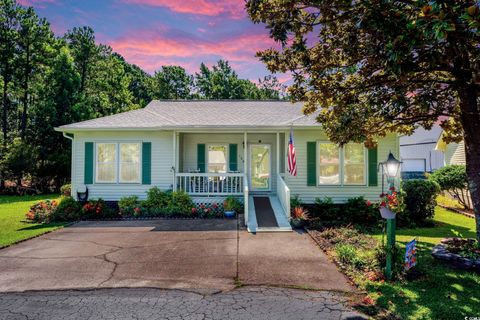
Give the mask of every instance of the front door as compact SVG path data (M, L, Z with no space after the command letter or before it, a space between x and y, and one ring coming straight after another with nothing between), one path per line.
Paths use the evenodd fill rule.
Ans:
M264 144L254 144L250 146L250 186L253 191L270 191L271 187L271 150L270 145Z

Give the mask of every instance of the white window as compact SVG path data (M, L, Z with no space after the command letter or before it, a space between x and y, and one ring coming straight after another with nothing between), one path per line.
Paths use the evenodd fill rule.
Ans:
M366 185L366 154L365 147L361 144L353 143L345 145L342 149L335 144L328 142L318 142L318 170L319 174L318 179L318 185Z
M332 143L318 143L319 157L319 177L318 183L321 185L336 185L340 184L340 150L338 146Z
M364 145L356 143L352 143L344 146L344 185L366 185L366 163L365 150Z
M208 163L207 169L209 173L227 173L227 145L208 145L207 159Z
M117 164L117 145L114 143L96 143L96 182L103 183L112 183L116 182Z
M120 167L120 174L119 183L136 183L140 182L140 143L120 143L120 157L119 161Z

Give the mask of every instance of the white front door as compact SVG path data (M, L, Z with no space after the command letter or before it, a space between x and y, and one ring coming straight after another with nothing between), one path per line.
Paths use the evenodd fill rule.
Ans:
M270 145L264 144L251 144L250 147L250 186L253 191L271 191L271 150Z

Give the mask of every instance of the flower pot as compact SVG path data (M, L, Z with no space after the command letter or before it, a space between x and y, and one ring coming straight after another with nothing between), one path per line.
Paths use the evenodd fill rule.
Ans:
M292 227L297 228L302 228L304 225L304 220L298 219L291 219L290 222Z
M235 212L233 211L224 211L224 216L227 218L231 218L235 217Z
M396 213L392 211L388 208L384 207L380 207L379 210L381 214L381 217L385 219L395 219L396 215Z

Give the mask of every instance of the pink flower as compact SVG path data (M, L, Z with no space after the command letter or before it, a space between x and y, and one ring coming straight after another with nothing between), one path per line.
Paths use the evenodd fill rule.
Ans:
M368 206L371 206L372 204L372 202L370 201L366 201L366 205Z
M197 210L194 206L191 210L192 214L198 213L197 212Z

